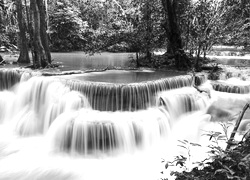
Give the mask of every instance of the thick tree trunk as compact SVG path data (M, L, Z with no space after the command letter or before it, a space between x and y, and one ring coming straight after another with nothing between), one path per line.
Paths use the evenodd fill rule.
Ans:
M176 10L177 6L178 0L162 0L162 4L165 12L168 18L163 26L167 33L167 37L170 44L170 46L175 57L175 65L177 69L185 69L190 66L190 62L188 58L183 49L182 38L181 40L181 35L178 23Z
M33 53L34 57L33 58L33 62L34 68L42 68L46 67L49 63L45 50L42 43L41 36L41 18L38 4L38 0L33 0L31 1L30 2L30 8L31 18L33 33L32 44L33 48Z
M47 32L46 33L47 29L46 17L45 10L45 3L44 5L43 0L37 0L39 12L40 12L40 26L41 24L40 32L42 44L44 48L47 60L48 60L48 63L51 63L51 55L49 47L49 40Z
M26 35L26 29L24 20L23 16L22 5L22 0L16 0L17 15L19 31L18 36L19 34L19 46L20 52L18 60L18 63L30 63L30 60L28 50L28 45Z

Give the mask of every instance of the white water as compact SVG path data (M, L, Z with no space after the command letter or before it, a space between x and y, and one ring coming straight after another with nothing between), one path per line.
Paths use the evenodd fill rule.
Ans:
M163 92L156 96L156 102L165 105L132 112L124 111L109 112L92 110L87 99L79 93L71 90L60 81L54 78L34 77L18 84L10 90L0 91L0 176L0 180L31 180L35 179L44 180L48 179L91 180L107 179L111 180L122 179L127 180L139 179L150 180L168 176L168 171L163 169L165 164L161 162L161 157L170 162L176 154L187 155L187 151L177 146L179 139L201 144L205 147L209 143L208 137L200 136L206 131L221 131L221 127L216 121L225 121L226 117L233 115L239 111L249 99L248 94L231 94L213 91L210 85L201 88L210 89L210 97L205 93L200 94L193 88L189 87ZM205 158L207 148L192 147L189 167L193 167L191 162Z

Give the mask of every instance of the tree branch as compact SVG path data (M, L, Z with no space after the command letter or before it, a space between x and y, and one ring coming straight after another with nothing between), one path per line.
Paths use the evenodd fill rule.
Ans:
M228 144L226 148L226 150L229 150L232 144L233 144L234 138L235 135L237 131L242 119L244 115L246 110L250 107L249 103L247 103L243 108L243 109L240 114L237 120L233 130L230 137L229 141L227 142Z

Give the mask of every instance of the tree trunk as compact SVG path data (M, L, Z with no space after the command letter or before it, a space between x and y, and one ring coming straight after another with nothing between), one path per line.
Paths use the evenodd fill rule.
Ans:
M28 43L26 36L26 31L25 22L23 17L22 4L22 0L16 0L17 15L19 31L18 35L19 37L19 46L20 52L18 60L18 63L30 63L30 60L28 50L28 46L27 41Z
M3 23L3 14L2 14L4 10L3 6L4 4L3 5L3 0L0 0L0 33L2 33Z
M139 52L136 52L136 68L139 68L140 67L139 58Z
M201 70L200 63L201 47L203 46L199 45L197 51L196 57L195 66L196 71L200 71Z
M146 55L147 61L148 59L150 63L151 61L151 54L150 50L151 44L151 36L152 30L151 15L152 14L150 4L149 5L149 0L147 0L146 3L146 18L145 16L146 22Z
M45 10L45 3L44 5L43 0L37 0L38 4L38 8L40 13L40 26L41 24L40 34L42 38L41 37L42 44L44 48L47 60L48 60L48 63L51 63L51 55L49 47L49 40L47 32L46 33L47 29L46 17Z
M178 0L162 0L162 4L165 12L168 18L163 26L167 33L167 37L170 44L170 46L175 57L175 65L177 69L185 69L189 67L190 66L190 62L189 59L185 53L183 49L182 38L181 40L181 35L178 23L176 10L178 2Z
M31 46L32 61L34 58L34 53L33 42L32 44L33 40L33 34L32 21L31 8L29 8L27 1L28 0L24 0L25 4L26 15L27 23L27 28L30 39L29 43Z
M34 68L42 68L46 67L49 63L45 50L42 43L41 36L41 17L38 4L39 4L39 0L34 0L30 1L30 6L31 20L33 32L32 44L33 48L32 48L34 56L33 58L33 62Z

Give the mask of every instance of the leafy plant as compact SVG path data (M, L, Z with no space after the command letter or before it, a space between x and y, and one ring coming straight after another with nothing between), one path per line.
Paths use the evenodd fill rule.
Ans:
M208 153L212 156L214 160L216 158L218 157L222 157L224 155L224 151L220 145L220 141L222 141L226 142L228 140L227 136L221 133L221 132L217 132L211 131L203 135L209 136L209 140L213 143L207 146L210 148L210 149Z
M189 170L188 164L192 162L191 155L191 148L194 147L201 147L201 145L196 143L190 142L187 140L178 140L178 141L180 144L178 146L184 149L187 153L187 155L186 156L182 155L180 155L176 156L172 162L170 162L168 163L172 166L176 166L180 165L181 168L186 171L187 170Z
M205 164L204 168L200 169L197 167L193 169L189 172L183 171L185 172L172 172L172 175L176 175L176 180L226 180L230 179L235 180L248 180L250 177L250 137L246 137L245 141L240 142L236 147L237 148L226 150L222 149L219 145L219 141L227 141L229 140L227 136L229 126L232 124L221 124L223 132L213 132L215 131L208 132L204 135L208 136L209 138L214 144L209 146L210 150L209 152L213 160L208 162L203 163Z

